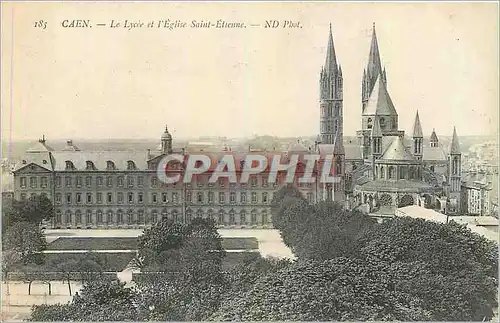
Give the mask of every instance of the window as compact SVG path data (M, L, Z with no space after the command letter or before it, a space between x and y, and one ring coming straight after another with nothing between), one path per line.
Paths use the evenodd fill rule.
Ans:
M66 202L67 204L71 204L72 202L72 195L71 193L67 193L66 196Z
M41 177L41 186L42 188L46 188L47 187L47 183L48 183L47 177Z
M130 226L131 223L132 225L134 221L133 210L128 210L127 215L127 222Z
M144 180L143 176L138 176L137 179L137 183L139 187L143 187Z
M86 179L86 185L87 187L91 187L92 183L92 178L91 176L87 176Z
M264 203L268 203L268 194L267 192L263 192L262 195L262 202Z
M242 203L246 203L247 199L247 195L246 192L241 192L240 195L240 202Z
M55 198L55 200L56 204L61 204L62 197L61 193L56 193Z
M107 187L112 187L112 178L111 176L107 176L106 183L107 181Z
M152 203L156 203L155 204L157 203L157 194L156 193L152 193Z
M224 192L219 192L219 203L224 203L225 200L225 196Z
M208 193L208 203L213 203L214 201L214 192L210 191Z
M251 223L252 225L256 225L257 223L257 214L255 210L252 210L251 213Z
M103 222L103 214L101 210L98 210L97 213L97 224L102 224Z
M131 204L134 202L134 197L132 192L129 192L128 195L128 203Z
M65 161L65 169L68 170L74 170L74 166L72 162L70 161Z
M120 208L117 212L117 223L119 224L123 224L123 212Z
M192 194L189 190L187 193L186 191L185 198L185 199L187 203L191 203L192 199Z
M139 210L138 213L138 224L145 224L144 211L145 210Z
M257 178L254 176L252 176L251 179L251 186L253 187L257 186Z
M267 225L268 221L268 219L267 210L262 210L262 225Z
M153 224L158 222L158 212L155 210L153 210L151 214L151 220Z
M230 203L235 203L236 201L236 193L234 192L230 192Z
M113 161L107 161L107 170L115 170L115 165Z
M158 177L154 176L151 178L151 186L153 187L157 187L157 178Z
M142 203L144 202L143 199L143 194L144 193L140 192L138 194L138 203Z
M81 198L81 193L76 193L76 203L79 204L80 204L82 199Z
M98 192L96 196L96 199L97 203L100 203L98 204L102 203L102 193L100 192Z
M179 198L178 197L178 193L176 192L172 192L172 199L173 203L176 203L174 204L178 203Z
M224 210L220 210L219 212L218 223L219 225L223 225L225 221L224 222L225 214Z
M134 185L134 178L132 176L128 176L127 180L128 182L128 187L133 187Z
M61 183L62 181L60 176L56 176L55 181L56 187L61 187Z
M117 179L117 183L118 187L123 187L124 183L123 182L124 179L123 176L119 176Z
M136 168L136 166L134 162L132 161L128 161L127 164L127 169L130 170L135 170Z
M267 187L268 185L268 178L264 177L262 177L262 185L263 187Z
M231 210L229 216L230 214L229 221L230 225L234 225L236 224L235 217L235 211L233 210Z
M82 222L82 217L80 209L79 211L78 209L75 213L75 218L76 218L75 220L76 224L81 224Z
M117 195L117 200L118 204L122 204L124 200L124 197L123 192L118 192Z
M20 180L20 184L21 188L26 188L26 177L21 177Z
M384 129L386 126L385 120L382 116L379 120L379 122L381 129Z
M86 201L88 204L92 203L92 193L87 193L86 196Z
M163 209L162 214L162 221L167 221L168 219L168 214L166 209ZM177 220L177 212L178 211L174 210L172 212L172 217L174 218L173 221L176 222Z
M92 212L91 210L87 210L86 215L86 222L87 224L91 224L93 223L92 218Z
M99 176L99 177L96 178L97 182L97 186L99 187L102 187L103 185L103 178Z
M30 177L30 187L32 188L36 188L37 186L37 178L33 177Z
M224 178L219 178L218 181L220 187L224 187Z
M67 225L71 225L72 220L72 216L71 211L67 210L65 214L65 222Z
M246 225L246 211L244 210L243 209L240 213L240 224L244 225L245 223Z
M91 161L86 161L86 170L95 170L95 167L93 162Z
M55 222L57 223L61 223L62 218L61 220L62 215L61 217L61 212L62 211L58 210L56 212Z
M197 201L198 203L202 203L204 198L203 193L204 192L198 192L197 195Z
M77 176L76 179L76 185L77 187L81 187L82 185L82 178L81 176Z
M256 192L252 192L251 195L252 203L257 203L257 194Z
M167 203L168 201L167 193L162 193L162 203Z

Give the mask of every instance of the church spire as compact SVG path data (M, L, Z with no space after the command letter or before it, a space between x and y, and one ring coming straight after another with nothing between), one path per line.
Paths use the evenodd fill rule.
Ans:
M383 72L382 69L380 56L377 38L376 34L375 23L373 23L372 37L368 63L367 70L369 75L371 79L375 79Z
M457 154L461 154L461 153L458 136L457 137L456 127L454 127L452 141L451 140L450 150L450 154L452 155Z
M423 138L423 134L420 120L418 110L417 110L415 119L413 129L413 138Z
M329 34L329 38L328 42L326 59L324 68L326 73L330 76L337 74L337 63L334 45L331 24L330 25Z

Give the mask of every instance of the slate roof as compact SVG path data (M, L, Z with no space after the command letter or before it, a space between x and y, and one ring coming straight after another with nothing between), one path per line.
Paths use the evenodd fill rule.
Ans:
M66 167L65 161L72 161L76 170L85 170L87 165L86 161L92 161L97 170L107 170L107 161L113 161L117 170L126 170L128 165L128 161L133 161L138 169L147 169L147 152L127 151L77 151L73 152L53 152L52 155L54 159L53 169L57 171L64 171Z
M447 158L447 154L444 149L440 146L436 147L423 147L423 160L426 161L447 161L448 157Z
M397 113L391 98L384 83L380 81L380 75L379 75L375 84L372 92L369 99L366 107L362 115L373 115L386 116L397 116Z
M34 153L47 152L54 151L54 149L48 145L41 141L39 141L25 152L30 153Z
M415 119L412 133L412 137L421 138L423 138L423 133L420 120L418 111L417 110Z
M381 159L382 160L386 160L409 161L416 161L415 157L411 154L405 146L402 137L396 137L383 153Z

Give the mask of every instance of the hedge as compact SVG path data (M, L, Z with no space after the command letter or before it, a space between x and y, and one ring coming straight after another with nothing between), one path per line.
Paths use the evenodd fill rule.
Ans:
M47 248L49 250L137 250L137 237L60 237L50 243Z
M92 256L101 267L103 272L119 272L123 271L130 262L135 256L137 252L133 251L132 252L116 253L90 253ZM75 261L79 261L84 259L88 259L89 253L49 253L45 253L45 264L49 271L58 271L58 264L73 260Z

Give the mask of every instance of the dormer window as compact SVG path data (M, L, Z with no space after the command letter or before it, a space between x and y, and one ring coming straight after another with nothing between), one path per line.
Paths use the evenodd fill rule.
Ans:
M47 164L47 160L42 160L42 164Z
M25 164L23 165L27 164L27 161L26 160L22 160L22 164Z
M116 169L115 166L114 162L112 161L107 161L107 170L114 170Z
M65 162L66 166L66 170L74 170L75 166L74 168L74 165L72 161L67 161Z
M136 168L136 166L134 162L132 161L128 161L127 164L127 169L130 170L135 170Z
M86 161L86 170L95 170L95 166L93 162L91 161Z

